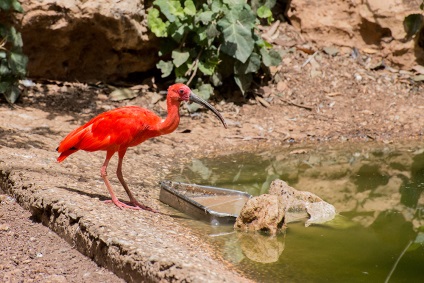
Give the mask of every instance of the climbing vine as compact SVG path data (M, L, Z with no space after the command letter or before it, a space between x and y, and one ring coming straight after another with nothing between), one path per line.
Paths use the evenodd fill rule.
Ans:
M0 94L3 94L9 103L14 103L18 98L20 94L19 81L25 77L28 58L23 53L22 48L23 44L21 34L14 28L14 17L15 13L22 13L23 11L22 7L17 0L0 0Z
M271 45L264 40L257 34L256 27L261 18L271 22L272 18L271 8L276 1L255 1L257 8L255 12L245 0L209 0L205 1L183 0L154 0L152 8L149 9L147 18L149 28L157 37L164 38L159 54L161 58L157 66L162 71L162 77L167 77L174 74L178 82L195 83L199 94L207 99L214 87L222 85L224 79L232 76L243 94L249 89L255 75L262 72L264 68L279 64L281 60L279 53L272 49Z

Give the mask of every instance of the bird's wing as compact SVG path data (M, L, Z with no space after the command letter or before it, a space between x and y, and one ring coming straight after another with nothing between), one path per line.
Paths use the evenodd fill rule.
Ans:
M59 152L73 148L89 151L104 150L117 150L121 147L126 147L136 145L149 138L155 136L152 130L156 124L160 122L161 118L149 110L136 106L128 106L105 112L94 118L84 125L70 133L61 143L59 147Z

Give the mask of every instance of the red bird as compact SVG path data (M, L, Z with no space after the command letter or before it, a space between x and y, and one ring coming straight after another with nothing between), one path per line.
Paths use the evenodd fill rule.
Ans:
M190 101L195 102L204 106L211 110L221 121L226 129L227 127L226 122L219 112L207 102L193 94L189 87L183 84L179 83L173 85L168 88L167 99L168 116L164 120L151 111L137 106L128 106L119 108L105 112L97 116L84 125L78 128L73 131L61 141L57 150L61 155L56 159L61 162L69 156L79 150L83 150L91 152L101 150L106 151L106 158L101 169L101 175L111 196L111 201L120 208L141 209L152 211L154 210L137 201L125 182L122 172L122 164L124 156L128 148L138 145L148 139L154 137L171 133L177 128L180 120L179 109L181 101ZM112 188L107 176L107 167L110 159L118 151L117 177L128 195L130 200L128 204L119 201Z

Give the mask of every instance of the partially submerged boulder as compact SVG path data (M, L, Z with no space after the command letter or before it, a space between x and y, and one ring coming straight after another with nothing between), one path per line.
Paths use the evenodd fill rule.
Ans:
M297 221L303 218L310 218L306 221L305 226L308 226L314 223L323 223L332 220L336 214L334 206L326 202L316 195L306 191L299 191L292 187L282 180L275 180L270 184L269 194L282 197L286 207L286 212L285 223Z
M235 229L246 231L264 231L274 235L279 231L284 229L286 224L291 222L298 221L302 219L307 219L304 226L308 226L314 223L323 223L331 220L335 217L336 213L335 207L324 201L313 193L303 191L299 191L291 187L285 182L281 180L276 180L271 183L269 194L264 194L250 199L245 205L241 211L234 225Z
M274 195L264 194L259 196L249 199L241 211L235 223L235 228L238 229L248 231L263 231L268 232L274 236L280 228L281 229L284 223L284 219L286 208L282 198Z

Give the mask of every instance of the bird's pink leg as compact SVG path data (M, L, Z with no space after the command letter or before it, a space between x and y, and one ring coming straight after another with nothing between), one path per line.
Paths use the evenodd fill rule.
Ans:
M123 159L127 149L125 148L124 150L120 150L118 153L118 164L116 173L119 180L122 185L127 193L130 199L129 203L133 205L142 209L157 213L158 211L155 210L137 201L136 199L128 187L123 177L122 171L122 167Z
M107 175L107 167L110 159L113 155L115 151L107 151L107 153L105 161L101 169L101 175L108 190L111 196L111 201L104 201L107 202L112 202L118 207L122 209L124 208L128 208L136 210L140 210L140 207L128 205L118 200L118 199L115 194L109 181Z

